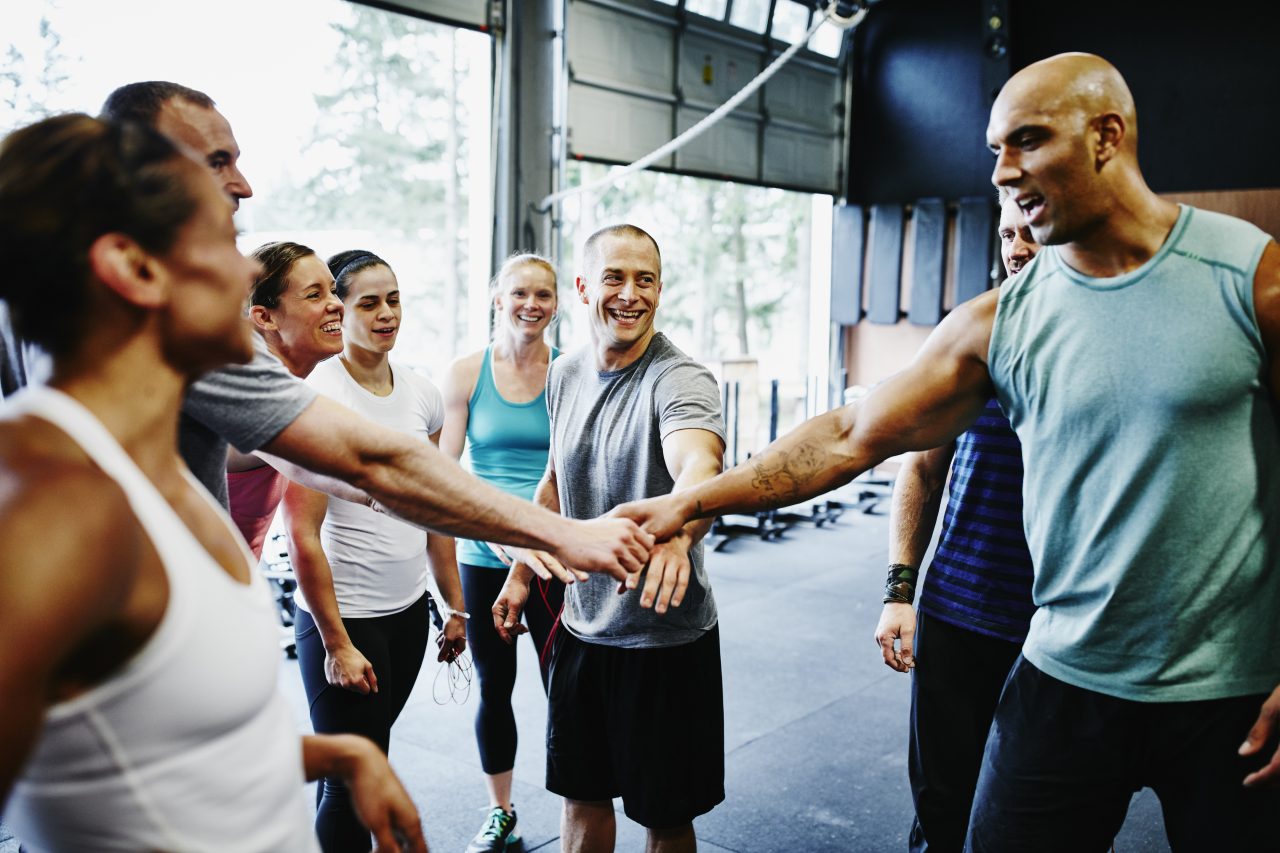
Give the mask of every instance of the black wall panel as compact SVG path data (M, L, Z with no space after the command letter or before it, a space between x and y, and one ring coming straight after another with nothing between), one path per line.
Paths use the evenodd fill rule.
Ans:
M868 269L869 286L867 320L879 324L896 324L900 318L900 298L901 264L903 241L904 209L899 205L877 205L872 208L868 241L870 254Z
M942 319L944 280L944 257L946 238L946 207L942 199L925 199L917 202L913 208L914 240L911 292L909 315L910 322L917 325L934 326Z
M856 205L838 205L834 210L832 246L831 295L831 322L845 325L855 325L862 319L862 297L865 217L863 208Z
M963 198L958 205L955 261L956 305L961 304L988 290L992 283L991 279L992 249L995 238L994 197Z
M1280 3L1251 0L1220 0L1214 3L1131 3L1099 0L1053 3L1040 0L1008 0L1007 58L1013 71L1059 52L1077 50L1099 53L1117 66L1133 88L1138 110L1140 156L1151 187L1160 192L1280 187L1280 159L1275 150L1280 121ZM847 198L863 204L904 203L934 195L951 200L988 193L992 159L984 144L993 67L988 57L991 0L880 0L853 36L852 71L853 94Z

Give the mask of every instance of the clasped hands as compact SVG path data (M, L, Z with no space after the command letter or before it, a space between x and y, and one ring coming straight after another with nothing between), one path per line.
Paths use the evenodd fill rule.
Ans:
M611 569L605 572L618 581L618 594L640 589L640 607L651 608L660 614L680 605L687 590L692 567L688 555L693 539L683 528L689 513L675 494L620 504L605 517L631 519L656 540L647 556L647 561L634 571ZM511 571L492 609L495 627L504 641L512 643L518 635L528 630L519 620L528 595L531 576L547 580L557 580L568 585L589 580L590 574L582 569L566 566L552 554L544 551L489 543L488 547Z

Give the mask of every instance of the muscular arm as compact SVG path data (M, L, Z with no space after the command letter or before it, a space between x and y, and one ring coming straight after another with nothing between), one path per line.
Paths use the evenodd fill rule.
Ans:
M986 360L998 292L994 290L959 307L934 330L910 366L879 385L860 401L811 419L769 445L761 454L709 481L674 495L670 502L646 502L627 506L621 514L644 521L646 528L660 539L670 535L689 519L788 506L836 488L888 457L908 451L931 449L952 440L979 416L992 391Z
M617 577L642 565L651 542L635 528L609 528L597 522L575 522L504 493L464 472L457 463L432 445L374 423L331 400L321 396L264 448L274 466L280 458L294 464L276 466L296 482L348 499L371 495L381 506L405 521L443 533L548 550L583 568L606 570ZM335 488L335 479L359 490Z
M456 556L456 543L453 537L443 534L429 533L426 548L428 566L437 588L447 607L456 612L445 620L445 626L438 661L452 660L465 649L466 635L464 618L456 613L466 611ZM440 445L443 429L429 436L433 444Z
M40 732L46 706L57 700L69 681L66 670L77 666L77 659L91 641L105 639L102 632L121 617L133 588L142 545L141 532L122 493L104 476L86 468L42 464L34 467L0 461L0 649L0 758L0 811Z
M1254 279L1254 305L1268 360L1268 380L1273 403L1273 413L1280 429L1280 247L1272 241L1265 249ZM1263 704L1258 718L1238 751L1243 755L1256 755L1275 748L1267 764L1245 778L1244 783L1250 785L1280 783L1280 748L1277 744L1277 731L1280 727L1280 685Z

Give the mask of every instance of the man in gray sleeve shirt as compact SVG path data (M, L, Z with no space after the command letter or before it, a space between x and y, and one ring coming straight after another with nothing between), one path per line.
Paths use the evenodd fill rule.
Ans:
M693 820L724 799L723 706L716 606L703 565L701 540L710 522L697 522L654 551L642 589L621 596L612 582L599 576L567 587L561 630L554 634L549 681L547 788L565 798L561 834L565 851L611 850L616 832L612 798L621 795L627 816L648 828L649 851L695 851ZM710 373L653 328L662 287L660 254L654 238L632 225L605 227L587 240L577 291L589 310L592 345L553 363L547 382L552 437L547 471L534 499L573 518L593 518L626 501L669 493L713 477L722 467L724 436L717 383ZM496 626L505 636L518 631L518 614L528 596L529 569L517 563L494 609Z
M418 525L450 534L547 550L578 570L606 570L619 579L643 566L653 539L630 522L612 518L577 523L508 495L473 478L433 446L372 423L328 398L317 396L266 353L259 352L251 364L229 366L210 373L192 386L182 415L180 445L189 468L226 505L225 468L228 440L244 453L260 452L292 479L343 498L367 502L372 499L389 512ZM229 124L206 94L173 83L155 81L129 84L114 91L104 104L103 115L146 123L187 148L189 154L207 165L235 203L252 196L252 188L238 169L239 149ZM23 351L6 323L0 329L6 353ZM5 378L6 394L26 379L17 375ZM552 560L549 569L563 578L565 569ZM6 373L16 373L10 360L6 357Z

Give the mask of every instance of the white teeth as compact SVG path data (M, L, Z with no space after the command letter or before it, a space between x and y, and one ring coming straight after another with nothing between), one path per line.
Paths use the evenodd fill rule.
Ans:
M338 331L341 329L341 325L336 323L330 323L321 327L322 332L329 333Z

